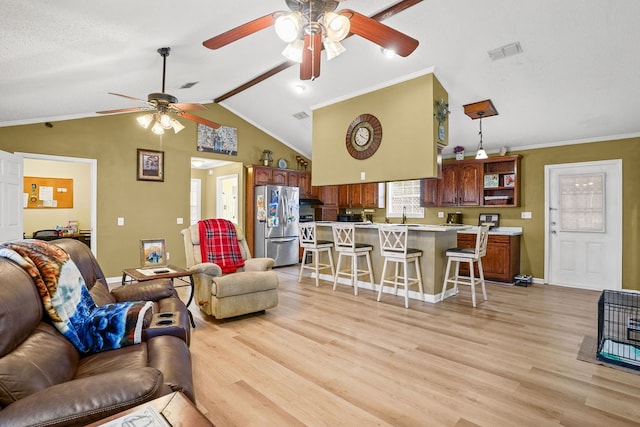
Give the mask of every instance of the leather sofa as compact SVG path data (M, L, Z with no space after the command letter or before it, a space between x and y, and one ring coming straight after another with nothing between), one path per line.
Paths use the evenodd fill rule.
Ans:
M174 391L181 391L195 403L190 354L185 334L181 337L160 332L144 335L142 343L84 356L51 324L44 312L42 302L32 278L20 266L5 258L0 258L0 425L31 426L73 426L86 424L120 412ZM53 241L65 249L79 268L97 305L116 299L145 299L155 301L155 310L176 310L175 317L186 311L169 282L159 281L144 286L128 285L110 292L97 262L86 245L71 239ZM189 323L185 320L184 326L189 329ZM151 322L146 328L154 329Z
M184 241L187 268L193 272L195 289L194 298L201 311L218 319L228 318L261 311L278 306L278 296L277 289L279 284L277 273L271 270L275 262L273 258L253 258L250 252L242 231L236 227L236 236L245 265L234 273L223 275L220 267L216 264L208 262L202 262L198 224L195 224L181 231Z

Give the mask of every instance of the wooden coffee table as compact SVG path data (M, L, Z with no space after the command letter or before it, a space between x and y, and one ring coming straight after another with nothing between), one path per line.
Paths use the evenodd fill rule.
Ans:
M103 419L88 425L88 427L97 427L136 411L151 406L163 416L171 425L180 426L208 427L213 425L195 406L185 395L179 392L174 392L145 403L138 406L122 412Z
M144 268L128 268L123 270L122 279L122 285L127 285L135 282L142 282L151 280L167 278L170 279L175 289L176 288L185 287L190 286L190 292L186 305L188 309L194 297L194 284L193 273L189 270L172 265L166 267ZM186 285L177 285L173 282L176 278L181 280ZM189 315L192 327L196 327L191 312L189 310ZM188 277L188 283L184 278Z

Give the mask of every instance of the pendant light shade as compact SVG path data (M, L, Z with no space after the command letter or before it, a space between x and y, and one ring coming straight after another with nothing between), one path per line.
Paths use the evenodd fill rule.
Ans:
M475 158L478 159L486 159L488 156L483 146L482 119L490 116L499 115L491 100L487 98L487 100L465 105L463 106L465 114L472 118L473 120L478 119L480 120L480 125L479 135L480 139L477 152Z

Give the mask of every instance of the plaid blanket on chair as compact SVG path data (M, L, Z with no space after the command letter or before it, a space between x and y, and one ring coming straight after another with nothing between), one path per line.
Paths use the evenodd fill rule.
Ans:
M209 262L217 264L221 269L223 274L233 273L239 268L245 265L238 242L234 224L228 220L222 219L206 219L198 222L201 254L202 262Z
M22 240L0 244L0 257L8 258L24 269L33 278L45 310L53 324L74 346L78 351L85 354L99 352L140 343L145 314L152 312L153 302L121 302L97 306L93 300L78 268L65 251L56 245L38 240Z

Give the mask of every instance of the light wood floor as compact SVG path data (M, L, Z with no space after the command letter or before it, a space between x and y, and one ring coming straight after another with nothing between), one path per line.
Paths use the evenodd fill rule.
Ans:
M597 292L542 285L523 287L488 284L488 301L472 309L468 287L462 287L460 294L436 305L410 299L410 308L405 310L402 297L384 294L379 304L373 291L361 290L356 298L350 287L340 286L334 293L330 283L321 281L318 289L308 277L297 283L298 267L279 268L279 306L266 312L229 321L205 320L192 304L197 326L192 332L191 347L197 405L216 426L474 426L613 426L640 425L640 376L576 359L584 335L597 336Z

